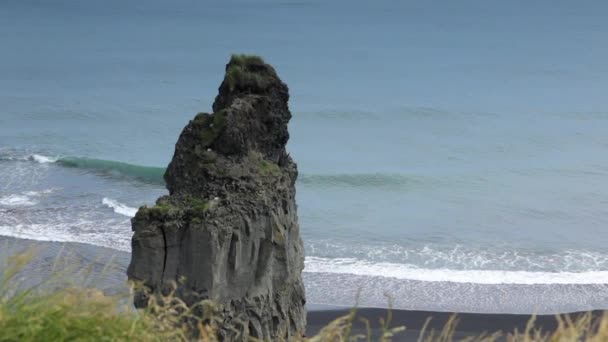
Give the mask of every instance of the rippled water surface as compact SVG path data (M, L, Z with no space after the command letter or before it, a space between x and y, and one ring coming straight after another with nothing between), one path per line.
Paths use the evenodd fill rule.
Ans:
M139 207L166 193L162 176L181 128L199 111L209 111L231 52L258 53L266 58L290 87L292 116L289 150L301 169L297 185L300 223L307 253L305 280L310 299L318 303L351 305L357 289L362 289L362 305L386 306L385 292L397 297L396 305L403 308L497 312L540 312L608 308L608 167L608 109L605 93L608 84L606 2L594 1L579 5L558 1L490 3L470 0L447 4L422 1L187 1L57 1L10 0L0 3L0 104L0 235L47 241L72 241L130 251L130 218Z

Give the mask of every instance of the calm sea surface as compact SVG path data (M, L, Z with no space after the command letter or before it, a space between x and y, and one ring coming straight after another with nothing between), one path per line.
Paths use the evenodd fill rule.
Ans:
M304 278L311 303L351 305L359 288L361 305L386 306L388 293L400 308L494 312L540 312L608 308L608 43L608 2L526 1L284 1L2 0L0 8L0 235L47 241L69 241L130 251L130 219L140 205L149 205L166 192L161 178L182 127L198 112L210 110L230 54L235 52L256 53L272 64L291 89L291 138L288 148L301 170L297 186L300 223L307 254Z

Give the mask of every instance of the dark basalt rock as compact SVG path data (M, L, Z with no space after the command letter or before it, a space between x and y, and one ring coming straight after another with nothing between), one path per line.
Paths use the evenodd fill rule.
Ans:
M289 138L287 126L291 116L288 106L288 88L279 78L273 68L258 57L248 56L233 56L226 68L226 74L213 105L214 114L200 113L186 125L177 142L174 155L164 176L170 194L158 199L154 207L142 207L133 219L132 258L128 271L129 279L146 285L135 294L136 307L146 307L151 295L172 291L189 305L208 299L217 303L216 321L223 340L247 340L250 336L266 340L284 340L302 336L306 325L304 288L301 277L304 255L297 219L295 197L296 165L286 151L285 146Z

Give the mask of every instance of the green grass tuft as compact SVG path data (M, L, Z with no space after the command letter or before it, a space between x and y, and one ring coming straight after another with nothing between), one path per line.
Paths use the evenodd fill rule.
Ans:
M226 115L225 111L220 111L218 112L209 117L213 119L210 123L208 127L202 129L199 136L201 145L204 148L206 148L212 144L219 135L224 128L226 124ZM209 116L207 116L205 120L208 120Z
M191 198L189 202L190 207L193 212L198 215L201 215L205 213L211 208L212 202L207 200L205 200L198 198Z
M122 341L136 340L141 341L163 341L162 335L158 335L153 322L142 315L119 311L115 301L95 291L73 290L61 290L54 293L35 296L15 297L0 302L0 341L83 341L87 340Z
M261 163L260 167L264 174L276 175L280 173L280 169L278 165L264 159L260 161L262 162Z
M244 66L250 64L256 64L261 65L265 64L265 62L262 57L256 55L240 54L233 54L232 53L231 58L229 63L232 64Z
M233 54L229 63L225 78L230 90L233 91L238 88L252 90L264 90L270 85L271 81L268 74L259 70L266 70L265 68L261 68L255 71L252 69L266 65L264 61L261 57L253 55L237 54Z
M140 207L136 214L135 219L141 219L150 218L159 220L169 216L175 215L179 213L180 208L172 205L172 204L165 202L159 203L151 207L144 206Z
M151 310L134 311L123 296L106 296L99 290L66 283L67 279L78 278L85 269L76 271L69 266L53 275L43 283L30 288L22 289L20 278L25 275L20 273L32 260L34 254L31 250L11 257L7 264L2 264L0 283L0 341L22 341L27 342L34 341L188 341L185 328L177 324L178 320L151 314ZM57 264L61 264L59 254ZM66 271L72 271L68 275Z
M270 161L266 160L262 154L256 151L251 151L248 156L251 163L262 175L275 176L281 173L281 169L277 164Z

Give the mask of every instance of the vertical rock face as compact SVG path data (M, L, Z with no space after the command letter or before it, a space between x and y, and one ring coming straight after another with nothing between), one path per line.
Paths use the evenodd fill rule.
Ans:
M302 335L305 328L305 295L301 277L304 255L297 220L295 197L296 165L286 151L285 146L289 138L287 126L291 116L288 106L288 88L279 78L273 68L256 56L233 56L226 68L226 74L214 103L212 114L201 113L188 123L179 137L173 158L164 176L170 194L158 199L155 207L142 207L133 219L132 258L128 271L129 279L142 282L149 289L136 292L135 304L139 307L147 306L150 293L160 293L175 289L175 294L190 305L209 298L219 304L219 331L225 340L246 340L249 336L269 340L283 340Z

